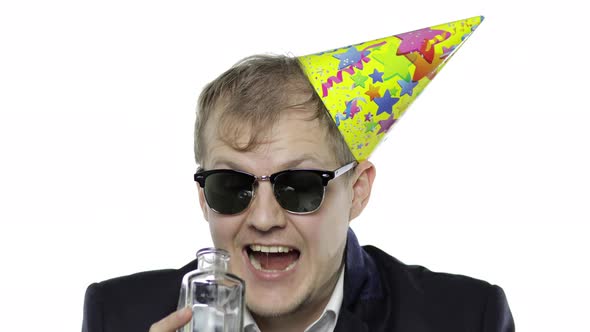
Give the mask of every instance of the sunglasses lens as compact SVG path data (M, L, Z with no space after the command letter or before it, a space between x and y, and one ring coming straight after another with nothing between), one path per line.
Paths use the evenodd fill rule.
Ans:
M282 173L277 176L274 181L274 192L277 200L282 207L289 211L297 213L305 213L312 212L318 209L322 203L324 192L324 188L321 176L313 172L302 170L295 170Z
M254 178L246 174L231 171L210 174L205 181L204 192L208 205L214 210L223 214L235 214L243 211L248 207L253 195L253 188Z

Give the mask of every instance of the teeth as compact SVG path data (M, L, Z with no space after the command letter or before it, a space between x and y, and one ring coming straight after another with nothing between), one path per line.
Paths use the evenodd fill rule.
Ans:
M249 258L251 263L253 267L260 271L267 272L281 272L288 271L294 268L298 261L299 260L297 260L293 262L283 270L267 270L262 268L260 262L251 254L249 254Z
M250 245L249 247L252 251L268 253L287 253L294 250L284 246L274 246L254 245Z
M263 270L258 260L254 258L252 254L250 254L249 257L251 264L258 270Z

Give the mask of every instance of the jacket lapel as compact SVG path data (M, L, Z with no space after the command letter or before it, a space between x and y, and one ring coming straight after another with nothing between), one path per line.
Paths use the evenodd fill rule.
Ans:
M344 277L344 290L342 306L339 313L335 332L356 331L368 331L366 312L364 309L366 304L378 302L383 297L383 293L378 272L374 261L363 249L359 244L354 232L349 228L348 233L346 251L346 269ZM376 312L371 312L372 316Z
M365 322L364 322L356 315L355 315L345 308L341 308L338 317L337 323L335 327L334 332L369 332L368 327Z

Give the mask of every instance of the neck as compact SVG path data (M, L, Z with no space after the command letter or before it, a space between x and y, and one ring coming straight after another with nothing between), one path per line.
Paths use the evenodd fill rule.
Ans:
M320 288L326 290L313 302L305 302L292 312L284 315L273 317L265 317L259 316L254 313L251 314L262 332L276 332L274 331L287 332L295 331L299 332L303 331L310 325L320 318L320 317L327 305L334 291L342 270L342 265L333 276L328 281L325 286Z

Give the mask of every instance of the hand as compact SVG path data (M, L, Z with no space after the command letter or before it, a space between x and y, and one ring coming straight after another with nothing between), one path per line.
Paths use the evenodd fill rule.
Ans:
M192 312L189 306L182 309L177 311L176 311L159 321L155 323L150 327L149 332L174 332L189 322L192 317Z

